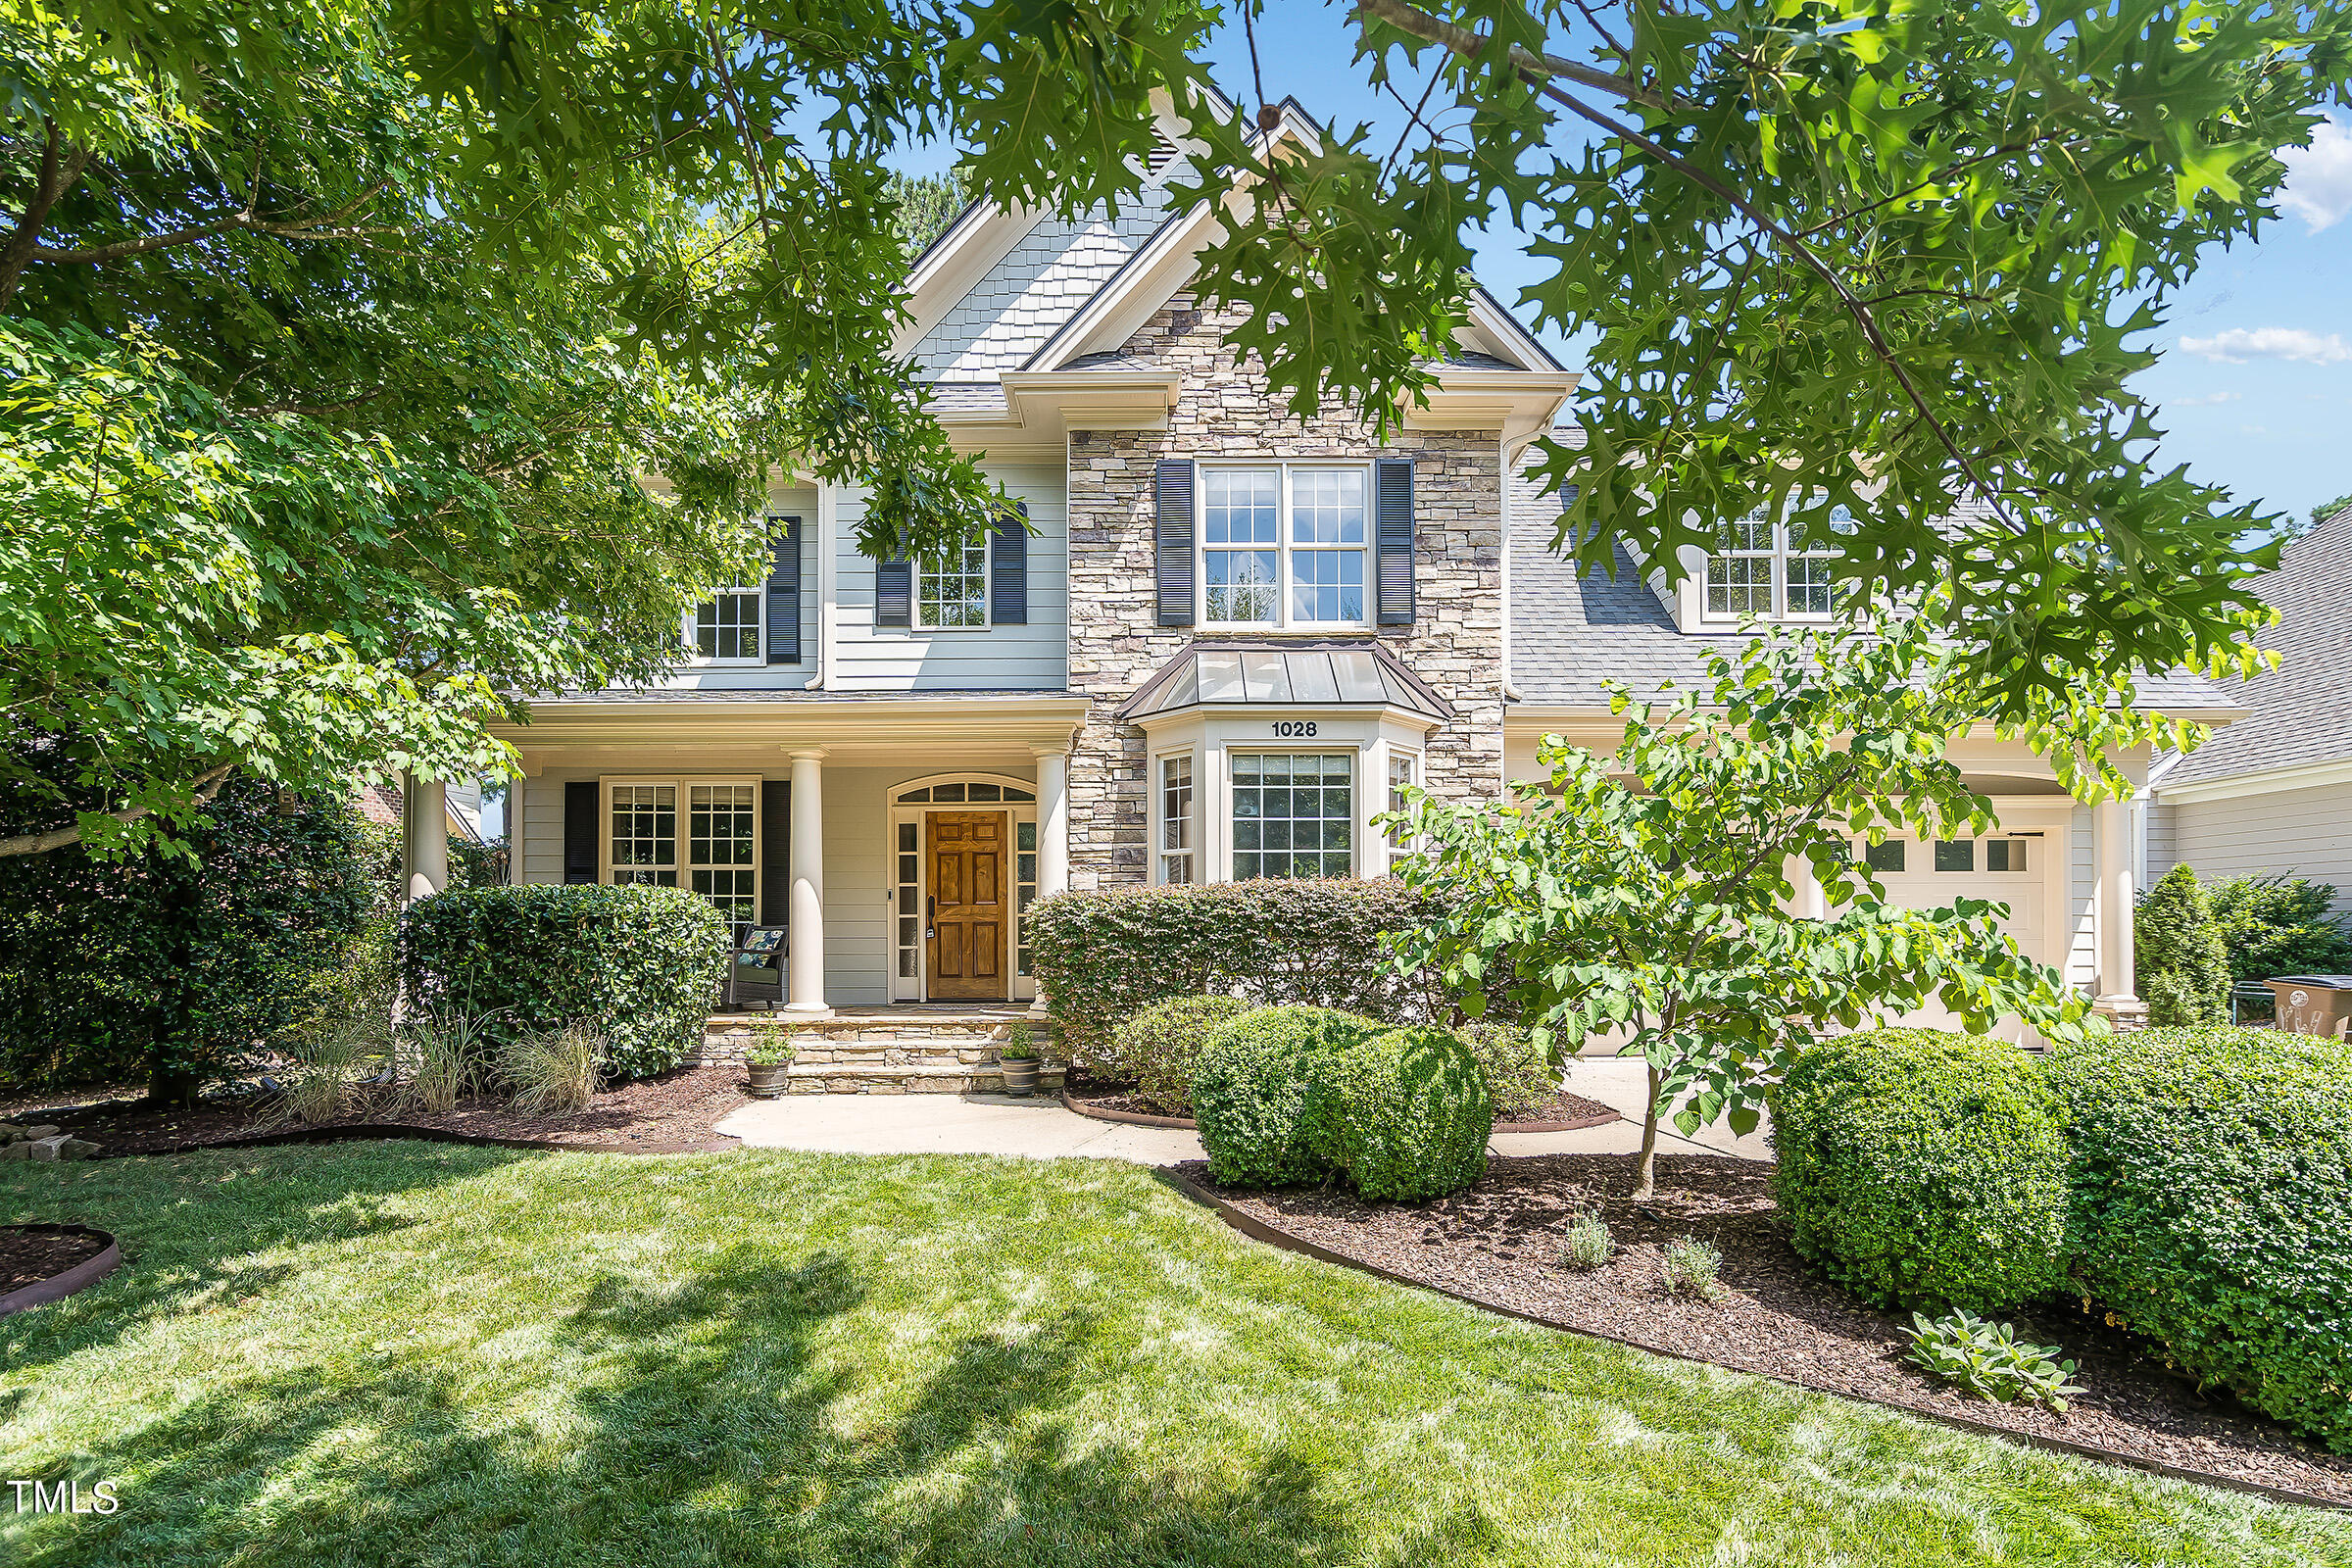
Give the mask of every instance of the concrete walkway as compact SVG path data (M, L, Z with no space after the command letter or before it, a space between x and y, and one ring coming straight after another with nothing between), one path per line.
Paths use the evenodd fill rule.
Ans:
M751 1103L718 1122L715 1130L755 1147L876 1154L919 1152L1110 1158L1156 1165L1203 1157L1199 1138L1192 1132L1109 1123L1075 1114L1048 1097L1024 1100L999 1095L810 1095ZM1634 1152L1639 1147L1645 1089L1642 1064L1636 1059L1596 1058L1574 1061L1566 1077L1569 1092L1608 1104L1625 1119L1605 1126L1568 1133L1496 1135L1490 1144L1494 1153L1508 1156L1560 1152ZM1733 1154L1759 1159L1771 1158L1762 1132L1739 1139L1719 1125L1690 1141L1661 1128L1661 1152Z

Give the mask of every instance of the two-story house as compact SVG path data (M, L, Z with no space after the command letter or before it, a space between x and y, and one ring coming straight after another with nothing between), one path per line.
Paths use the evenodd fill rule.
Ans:
M1577 380L1504 308L1481 293L1429 397L1383 439L1348 413L1301 422L1277 404L1188 289L1211 213L1152 208L1075 223L978 203L912 265L905 346L931 378L941 422L1025 507L1027 519L942 561L869 561L853 544L862 492L814 482L772 493L779 543L769 578L719 589L684 629L690 660L662 686L544 698L511 738L522 758L512 809L519 880L674 883L708 895L738 923L789 927L787 1010L1033 997L1022 911L1054 890L1277 876L1378 875L1392 851L1370 823L1408 783L1462 801L1497 799L1547 730L1613 745L1603 680L1686 678L1742 617L1827 619L1832 607L1821 562L1749 525L1680 588L1627 561L1617 577L1575 575L1548 551L1556 512L1520 473L1527 442L1558 424ZM1964 742L1968 770L2000 805L2003 834L1984 843L1884 845L1872 851L1899 895L1940 904L1958 893L2005 899L2025 946L2101 993L2129 998L2131 875L2120 808L2079 808L2025 748L1981 737ZM1292 103L1276 135L1311 140L1319 129ZM2167 698L2213 707L2187 682Z

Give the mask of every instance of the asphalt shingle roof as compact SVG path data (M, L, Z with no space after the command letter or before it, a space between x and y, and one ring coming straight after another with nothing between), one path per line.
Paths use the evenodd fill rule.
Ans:
M1520 702L1543 706L1606 707L1609 679L1624 680L1640 701L1653 696L1668 679L1685 688L1703 679L1707 654L1739 646L1739 633L1684 633L1623 548L1616 551L1614 576L1596 567L1580 574L1551 549L1558 508L1533 478L1515 477L1510 500L1509 561L1512 626L1511 682ZM2236 696L2194 674L2179 673L2139 680L2140 708L2167 710L2235 706ZM2352 742L2352 634L2339 617L2335 630L2338 734ZM2352 558L2339 548L2334 593L2340 605ZM1569 445L1579 443L1565 430L1558 432Z
M2215 685L2223 700L2249 710L2251 715L2217 731L2207 743L2165 774L2160 788L2352 757L2352 509L2346 509L2285 547L2279 567L2255 579L2258 594L2280 613L2280 622L2257 640L2282 655L2278 671Z

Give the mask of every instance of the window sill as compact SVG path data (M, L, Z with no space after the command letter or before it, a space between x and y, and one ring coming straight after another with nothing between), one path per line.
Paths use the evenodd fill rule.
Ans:
M1370 634L1377 629L1372 622L1331 622L1283 626L1268 623L1225 622L1197 620L1197 631L1226 635L1244 635L1262 638L1297 638L1301 640L1340 635Z

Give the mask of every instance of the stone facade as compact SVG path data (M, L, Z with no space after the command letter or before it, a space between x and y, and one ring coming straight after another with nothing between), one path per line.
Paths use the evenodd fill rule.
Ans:
M1146 748L1143 731L1109 717L1165 661L1196 640L1194 629L1156 625L1153 474L1161 459L1362 459L1381 453L1414 455L1416 467L1416 623L1381 628L1374 635L1455 707L1456 716L1431 735L1424 754L1425 785L1435 796L1462 800L1498 798L1502 771L1503 512L1500 438L1494 430L1394 431L1385 445L1362 421L1339 412L1302 422L1271 396L1261 368L1239 365L1225 338L1226 319L1199 311L1190 295L1178 294L1123 347L1125 360L1184 370L1179 400L1162 431L1072 431L1068 452L1069 686L1095 700L1072 755L1069 777L1071 886L1082 889L1143 883L1148 873Z

